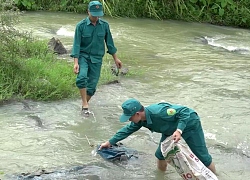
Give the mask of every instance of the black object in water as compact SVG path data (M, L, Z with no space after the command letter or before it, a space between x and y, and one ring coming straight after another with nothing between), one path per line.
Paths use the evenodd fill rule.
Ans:
M96 150L97 154L98 154L104 159L108 161L127 161L131 159L132 158L138 158L138 152L136 150L125 147L122 145L118 145L112 146L109 148L101 148L103 149L99 150L100 145L98 145Z

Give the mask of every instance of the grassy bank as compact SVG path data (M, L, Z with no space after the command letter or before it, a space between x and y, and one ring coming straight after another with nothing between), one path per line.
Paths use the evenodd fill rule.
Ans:
M72 71L72 65L69 65L67 62L57 59L55 55L48 50L47 42L38 40L32 36L31 32L23 32L15 28L15 26L19 21L20 13L17 8L10 3L6 3L1 7L0 16L0 53L0 102L5 101L14 97L17 98L25 98L37 100L53 100L71 97L75 95L76 91L73 85L75 77Z
M40 56L35 56L25 57L16 56L10 59L12 61L0 61L0 102L9 100L13 98L18 99L48 100L55 100L76 97L80 96L78 90L75 84L75 80L76 76L73 72L73 62L67 62L67 61L58 59L55 55L50 52L46 52L47 50L47 43L42 41L34 41L29 43L29 45L26 44L26 48L37 46L41 52L43 47L45 47L41 53L40 51ZM103 65L100 79L99 86L115 80L117 77L111 74L110 65L114 62L105 58Z

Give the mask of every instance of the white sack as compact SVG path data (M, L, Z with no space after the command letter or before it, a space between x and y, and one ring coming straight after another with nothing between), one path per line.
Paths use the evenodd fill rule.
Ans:
M167 137L161 144L161 151L167 162L174 167L179 175L185 180L218 180L218 179L215 174L202 163L194 154L190 149L189 147L179 142L175 144L171 137Z

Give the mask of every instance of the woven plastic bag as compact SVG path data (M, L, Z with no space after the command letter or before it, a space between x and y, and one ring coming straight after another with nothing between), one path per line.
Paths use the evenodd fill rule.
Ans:
M172 140L172 137L167 137L161 144L161 150L162 154L168 163L175 168L178 174L185 180L218 180L218 179L215 174L202 163L194 154L189 147L185 145L180 142L176 143Z

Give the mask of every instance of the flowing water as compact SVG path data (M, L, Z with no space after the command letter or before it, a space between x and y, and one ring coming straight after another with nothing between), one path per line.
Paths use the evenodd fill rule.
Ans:
M164 174L156 170L156 160L154 155L160 135L143 128L126 139L122 142L128 147L138 150L141 156L135 161L119 165L103 161L102 157L92 155L93 147L89 146L88 141L92 144L96 145L109 139L123 124L118 121L121 110L121 103L128 98L134 97L140 100L143 105L164 101L186 105L196 110L201 118L209 150L217 167L219 180L247 180L250 176L250 120L250 31L248 30L203 24L181 22L175 21L157 21L145 19L135 19L121 18L113 19L105 17L109 22L118 51L118 55L124 55L136 59L137 63L128 61L124 62L124 67L136 66L136 69L145 71L145 75L132 78L119 77L120 84L100 86L90 103L91 111L95 114L86 119L80 115L81 98L54 102L36 102L32 101L14 102L0 107L0 179L14 179L18 174L38 171L42 169L57 172L40 179L81 179L143 179L147 180L162 179L181 179L172 167ZM69 50L72 46L73 36L76 23L87 15L67 13L30 12L23 15L19 27L25 30L32 30L34 35L47 40L53 37L58 37ZM78 167L77 172L71 171L72 167Z

